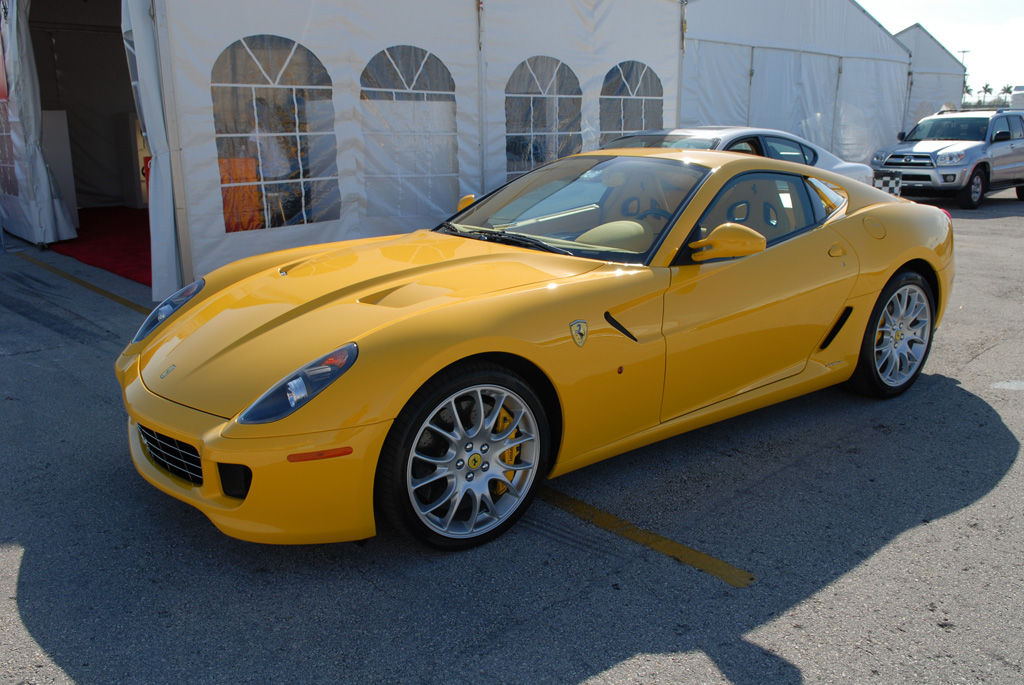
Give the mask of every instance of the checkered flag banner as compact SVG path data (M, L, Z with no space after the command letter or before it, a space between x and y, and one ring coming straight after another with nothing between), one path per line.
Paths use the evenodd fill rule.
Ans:
M900 196L901 190L902 171L896 170L889 170L879 171L875 170L873 181L873 186L896 196Z

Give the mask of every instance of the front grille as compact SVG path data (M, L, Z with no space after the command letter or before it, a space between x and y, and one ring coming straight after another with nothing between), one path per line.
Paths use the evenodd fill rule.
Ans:
M927 175L913 174L908 174L904 173L901 179L905 182L928 182L932 179Z
M197 485L202 485L203 479L200 456L196 448L188 444L158 433L139 424L139 430L144 445L151 459L159 466L176 476Z
M926 154L918 154L892 154L885 162L885 167L910 168L931 168L934 166L930 155Z

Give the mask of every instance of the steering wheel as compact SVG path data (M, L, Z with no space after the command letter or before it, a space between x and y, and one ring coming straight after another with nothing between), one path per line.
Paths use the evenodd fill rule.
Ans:
M670 220L672 215L668 212L664 210L656 208L650 209L640 213L635 217L637 220L641 220L649 216L656 216L666 222Z

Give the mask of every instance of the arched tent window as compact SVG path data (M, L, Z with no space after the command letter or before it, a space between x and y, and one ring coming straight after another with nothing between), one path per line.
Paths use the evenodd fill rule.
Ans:
M507 174L509 180L541 164L582 150L581 119L582 91L577 77L569 67L555 58L544 56L534 56L519 64L509 79L505 88Z
M364 144L364 177L368 217L398 217L426 221L438 221L456 209L459 186L455 85L447 66L434 55L414 45L391 46L378 53L368 62L361 75L361 122Z
M637 61L626 61L617 65L606 74L600 98L600 145L604 144L626 133L663 127L663 86L656 73L646 65Z
M312 52L288 38L272 35L255 35L236 41L220 54L211 73L211 88L226 232L232 232L334 220L340 218L340 195L331 80L322 63Z

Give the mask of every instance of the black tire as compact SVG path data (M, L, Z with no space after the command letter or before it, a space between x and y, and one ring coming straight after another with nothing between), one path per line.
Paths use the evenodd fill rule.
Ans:
M1024 186L1018 186L1014 189L1016 190L1016 195L1018 200L1024 200Z
M916 381L923 368L931 347L935 313L935 299L929 284L920 274L912 271L903 271L897 273L883 288L870 316L862 343L857 366L849 382L856 391L871 397L886 399L901 395Z
M547 474L550 432L543 406L533 389L521 378L503 367L472 361L446 370L431 379L409 400L393 424L386 439L376 471L375 492L378 510L397 528L434 547L451 550L466 549L490 541L508 530L529 508L538 485Z
M957 200L960 207L964 209L976 209L981 205L984 195L987 190L987 180L986 175L982 169L975 169L972 173L965 187L957 191Z

